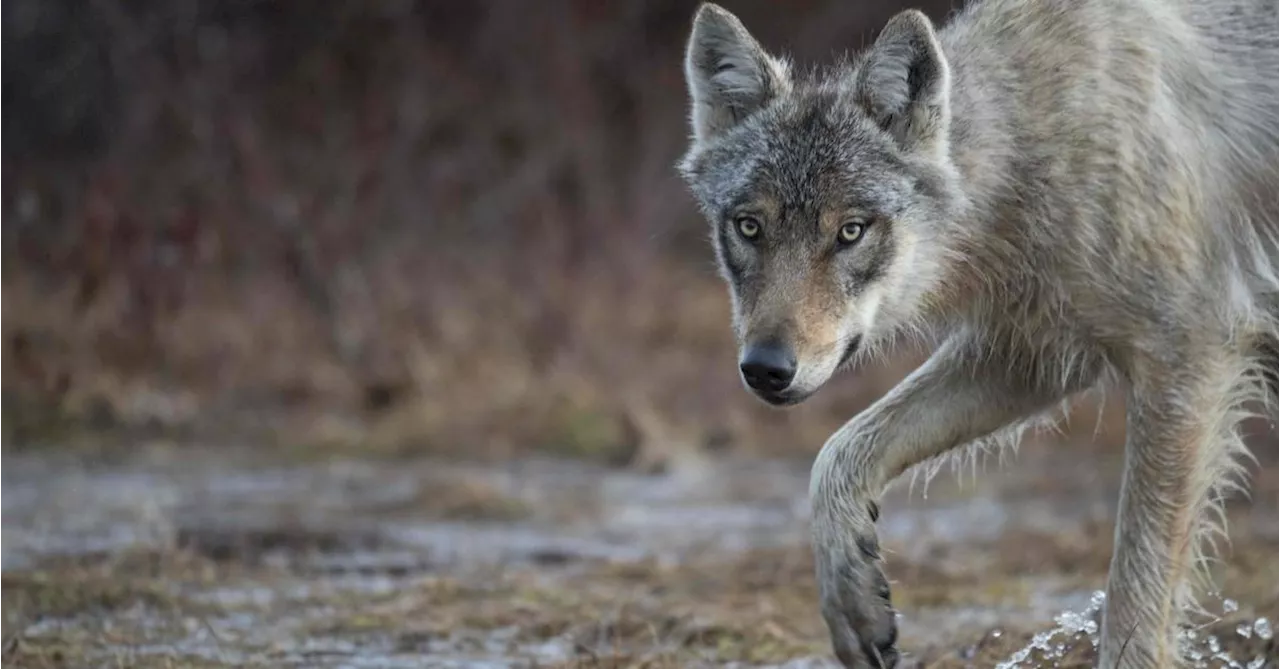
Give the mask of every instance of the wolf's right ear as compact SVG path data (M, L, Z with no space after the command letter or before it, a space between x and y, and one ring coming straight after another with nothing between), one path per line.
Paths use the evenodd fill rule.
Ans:
M748 32L736 16L713 3L703 3L697 11L686 51L685 73L691 100L691 122L695 143L702 143L732 127L750 114L791 89L789 67L785 61L768 55Z

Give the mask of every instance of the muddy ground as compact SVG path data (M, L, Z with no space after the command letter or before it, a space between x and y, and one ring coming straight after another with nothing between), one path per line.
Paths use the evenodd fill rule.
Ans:
M521 667L834 666L818 610L806 529L808 460L748 460L714 455L680 459L658 474L564 461L525 459L498 467L419 459L334 459L297 461L237 448L139 444L124 455L8 452L3 467L3 649L5 667ZM943 473L925 491L898 484L885 499L880 524L909 667L1088 666L1096 639L1090 601L1103 585L1110 551L1118 456L1032 443L1012 462L956 477ZM1253 501L1236 500L1230 507L1232 546L1215 568L1221 592L1203 598L1209 613L1185 639L1201 666L1276 667L1277 649L1270 629L1277 617L1277 469L1266 460L1255 471Z

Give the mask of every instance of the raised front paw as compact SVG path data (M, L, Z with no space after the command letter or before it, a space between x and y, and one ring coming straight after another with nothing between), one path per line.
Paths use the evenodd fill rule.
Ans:
M898 634L896 613L891 604L890 586L880 565L879 548L871 522L854 525L846 522L837 524L822 520L815 527L815 555L822 614L829 629L836 656L844 666L853 669L892 669L899 664L900 654L896 646Z

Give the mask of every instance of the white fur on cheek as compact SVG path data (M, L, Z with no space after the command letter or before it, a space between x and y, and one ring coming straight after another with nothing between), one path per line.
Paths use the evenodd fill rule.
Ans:
M879 283L868 288L857 309L858 315L858 320L864 332L872 330L876 315L883 300L885 287L883 283Z
M902 299L912 299L904 293L909 284L908 279L914 272L918 272L920 262L917 258L919 247L919 239L917 235L908 230L900 233L897 253L880 280L866 289L866 293L859 311L864 332L868 333L872 332L876 317L880 314L886 296L892 294L898 299L891 307L888 316L892 319L900 318L903 306ZM897 328L898 323L887 323L887 329Z

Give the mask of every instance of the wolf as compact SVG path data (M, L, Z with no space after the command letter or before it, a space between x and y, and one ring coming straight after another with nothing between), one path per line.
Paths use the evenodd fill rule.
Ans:
M710 2L698 7L684 54L692 139L677 168L709 224L719 267L730 291L741 378L754 395L774 406L796 405L812 395L839 369L859 364L911 336L927 336L934 352L917 370L832 435L815 458L811 474L812 536L822 611L836 656L847 667L893 667L900 659L896 625L875 531L879 495L900 474L951 455L1015 443L1020 432L1085 391L1122 392L1126 408L1125 464L1103 612L1099 658L1101 667L1164 668L1182 663L1176 642L1213 536L1223 531L1222 499L1245 485L1240 420L1254 412L1275 418L1278 320L1277 215L1277 0L977 0L937 26L920 10L903 10L886 23L870 44L834 63L801 71L784 56L767 52L732 13Z

